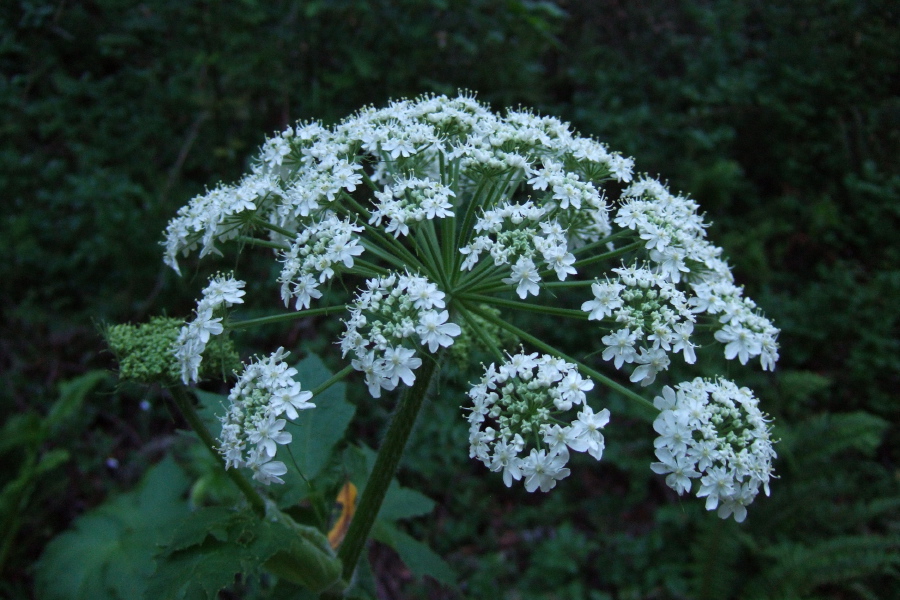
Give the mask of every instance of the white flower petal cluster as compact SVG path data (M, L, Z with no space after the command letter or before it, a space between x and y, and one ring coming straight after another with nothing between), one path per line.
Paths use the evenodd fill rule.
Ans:
M173 348L174 355L181 367L182 381L186 384L197 381L199 376L199 368L202 361L202 354L212 336L221 334L224 330L221 317L215 317L216 311L221 308L226 308L243 302L245 282L229 276L215 275L203 292L195 311L195 318L183 326Z
M356 233L363 231L363 227L355 225L348 220L339 218L333 213L327 212L321 220L310 225L300 232L287 251L280 253L280 261L284 264L278 280L281 285L281 295L286 307L294 298L296 310L309 308L312 300L322 297L322 292L318 291L318 286L335 276L335 268L353 269L355 257L361 255L364 250Z
M272 204L281 193L277 178L268 174L254 173L246 176L239 184L233 186L221 185L203 195L195 197L190 203L179 209L178 216L169 223L166 232L164 262L180 273L177 258L180 252L185 255L197 247L201 245L200 257L216 251L215 242L231 240L238 235L242 224L241 213L254 211Z
M570 473L568 468L569 450L588 453L597 460L601 459L605 444L601 431L609 421L609 412L606 408L596 414L587 403L585 393L594 387L593 381L582 378L575 365L548 355L519 353L497 368L491 363L480 382L472 387L468 394L472 402L468 417L470 428L470 457L477 458L493 471L502 471L504 483L509 487L513 480L524 480L526 490L532 492L538 489L546 493ZM571 419L572 407L581 407L576 417Z
M614 220L617 225L637 231L658 274L674 285L685 279L692 292L688 300L694 312L718 315L722 328L715 332L715 339L725 345L725 357L730 360L737 358L745 365L750 358L759 356L763 370L773 370L778 358L778 330L758 311L755 303L748 298L744 298L742 289L734 284L730 269L721 258L722 250L705 239L706 224L697 211L699 206L693 200L671 194L665 186L657 180L644 176L623 191L623 200Z
M311 392L302 390L301 385L294 377L298 370L288 366L285 359L290 353L280 348L266 358L256 360L245 366L229 396L230 405L222 420L222 430L219 449L225 460L227 468L250 468L254 473L253 478L264 484L285 482L279 477L288 471L283 462L273 460L277 452L277 446L289 444L292 440L291 434L283 429L287 422L285 418L296 419L299 415L298 411L314 408Z
M582 303L582 311L589 313L588 320L603 320L609 317L614 323L611 333L601 338L605 348L602 355L604 360L612 361L619 370L626 362L638 364L630 377L631 381L646 386L654 381L657 374L668 369L671 354L683 353L685 361L692 365L696 360L695 345L691 340L695 318L684 294L662 275L645 267L632 266L611 269L618 277L614 280L594 283L591 288L595 299Z
M753 299L743 297L743 290L729 281L721 281L714 283L696 283L692 287L695 295L688 300L695 313L706 313L719 316L718 320L722 327L714 333L715 339L725 345L725 357L730 360L738 358L743 365L751 358L759 356L761 365L764 370L774 371L775 365L779 357L777 338L780 332L769 320L760 313Z
M485 211L474 225L475 232L480 233L470 244L459 250L465 257L460 270L472 270L478 263L481 254L487 252L492 258L495 266L511 264L511 277L503 279L504 283L515 285L518 296L523 299L530 295L538 295L540 278L538 264L554 270L559 280L565 280L568 275L576 273L574 256L569 250L565 231L556 220L542 220L549 209L536 206L533 202L528 201L522 204L506 203Z
M481 193L476 200L483 210L484 239L474 242L466 236L460 245L472 267L481 251L489 251L496 264L510 264L510 283L521 297L538 293L537 269L553 268L560 280L576 273L571 249L605 237L611 232L607 204L596 184L605 180L631 181L633 162L594 140L577 136L565 122L524 111L510 111L505 117L494 114L469 96L451 98L440 96L398 101L383 109L367 108L330 129L316 123L301 123L265 141L252 173L238 186L222 186L189 202L170 223L166 233L166 262L177 270L177 254L186 254L202 243L202 255L214 250L214 243L234 238L254 223L270 223L302 234L304 229L322 222L324 213L345 210L340 195L356 191L363 181L376 186L368 223L396 237L409 236L410 228L427 221L455 216L463 194ZM526 180L535 192L528 228L521 228L509 197ZM294 282L299 288L296 294L282 281L282 293L304 304L311 281L299 275ZM543 245L524 254L516 248L533 232ZM506 184L479 188L479 181L498 174ZM501 231L486 227L497 211L504 213ZM366 179L363 164L373 164L373 173ZM271 234L280 241L286 241L280 233ZM489 248L483 246L487 238L493 238ZM538 214L548 218L532 220Z
M379 399L382 389L394 390L400 381L410 387L415 381L415 370L422 365L422 359L417 356L417 349L427 347L429 352L436 353L440 347L450 347L462 331L458 325L449 321L449 313L445 308L444 294L435 284L420 276L394 273L384 277L369 279L365 290L359 293L350 309L350 318L345 322L346 328L340 342L343 355L353 354L352 367L364 373L370 394Z
M177 270L177 256L198 249L202 257L229 239L274 249L282 269L278 278L284 303L301 311L323 296L322 285L354 274L369 278L350 304L339 346L354 368L363 373L371 396L414 382L421 363L465 335L449 316L458 314L477 326L478 318L506 333L503 312L520 308L577 318L579 311L548 305L554 297L568 302L579 291L580 314L599 326L603 360L628 371L630 381L647 387L668 368L674 353L695 364L699 345L713 339L724 346L725 357L745 364L755 357L770 371L778 359L778 331L736 284L721 249L706 240L706 225L696 203L646 175L633 178L634 162L593 139L580 137L563 121L521 110L495 114L466 94L455 98L432 96L394 102L384 108L367 107L332 127L303 122L267 139L247 176L234 186L221 185L184 206L166 230L165 261ZM570 450L601 457L609 411L594 412L583 400L593 381L582 379L575 366L548 356L519 354L495 368L470 393L471 453L494 471L502 471L505 483L523 479L527 490L549 490L566 474ZM656 453L671 485L683 494L695 480L731 473L730 484L702 494L717 508L736 516L771 472L749 460L765 454L766 425L742 427L756 402L722 381L678 386L663 397L684 397L698 428L683 432L674 405L662 407L661 427L676 427ZM266 421L255 422L253 437L231 438L231 456L253 467L259 480L276 481L284 466L272 459L284 429L277 415L299 411L287 386L283 401L268 387ZM196 381L201 352L210 338L223 332L221 308L240 301L242 282L232 290L210 291L182 332L176 349L185 382ZM503 361L499 336L474 329L482 345ZM627 186L618 200L606 201L610 181ZM707 466L691 452L719 457ZM342 281L344 289L356 289L359 284ZM561 293L540 295L542 286ZM726 441L736 458L725 454Z
M397 237L409 235L409 224L418 222L454 216L452 199L456 194L451 189L439 182L425 178L408 177L396 180L393 185L386 186L383 191L375 191L376 209L372 212L369 223L381 227L382 221L386 221L385 231Z
M691 271L722 271L721 256L722 250L705 239L707 225L697 211L699 207L696 202L688 198L671 194L665 186L657 180L644 176L623 191L621 205L616 214L614 221L619 226L637 231L658 271L669 281L677 283ZM723 271L728 272L727 265Z
M706 510L716 510L722 519L732 516L740 523L746 518L746 507L753 502L761 487L769 496L769 483L773 475L772 461L775 457L768 417L758 409L758 401L748 388L740 388L731 381L720 379L714 381L699 378L676 385L675 390L667 385L653 403L661 411L653 425L659 436L654 443L659 461L650 466L655 473L667 475L666 484L680 494L695 491L697 497L706 498Z

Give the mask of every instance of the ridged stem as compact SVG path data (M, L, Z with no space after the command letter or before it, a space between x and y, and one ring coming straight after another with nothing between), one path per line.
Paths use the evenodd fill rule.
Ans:
M380 509L390 483L393 478L419 411L437 367L437 357L427 357L417 373L414 385L404 393L395 411L354 516L343 542L337 554L344 566L344 580L350 580Z

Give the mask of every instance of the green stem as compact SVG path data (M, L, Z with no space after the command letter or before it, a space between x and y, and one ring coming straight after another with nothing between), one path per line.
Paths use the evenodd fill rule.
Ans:
M176 404L188 423L201 440L203 444L215 458L217 462L224 470L226 474L240 490L254 511L261 517L266 516L266 503L237 468L227 469L221 456L217 450L217 443L197 413L185 387L179 384L168 387Z
M278 233L292 240L296 239L297 235L297 232L292 232L279 226L265 221L257 218L258 219L253 219L255 223L276 233Z
M598 241L587 244L584 246L572 250L573 254L577 255L592 251L596 248L603 246L612 241L628 234L633 234L632 230L625 229L613 234L612 234Z
M291 248L284 244L256 238L249 236L239 236L234 240L236 241L256 246L265 247L280 250L288 250Z
M387 274L389 271L383 267L377 265L366 260L355 257L354 260L354 264L362 267L368 270L381 275Z
M595 278L590 280L577 280L561 281L541 283L541 287L546 288L562 288L585 287L590 286L598 282Z
M365 172L366 171L362 170L358 172L360 173L365 183L371 190L376 191L380 191L378 187Z
M349 365L321 384L312 390L311 390L313 397L314 397L320 394L336 383L342 380L354 370L352 366Z
M644 245L644 241L637 241L617 249L601 254L580 260L575 262L572 266L579 267L616 257L638 249Z
M464 308L458 311L468 324L472 331L479 339L489 352L502 364L506 359L498 346L485 333L482 328L475 320L473 315Z
M557 316L584 320L588 320L588 313L579 310L558 308L538 305L526 302L522 302L475 294L461 294L457 297L461 299L484 304L488 304L521 310Z
M437 361L430 356L425 358L412 387L403 394L394 414L372 471L362 495L355 515L337 555L344 565L344 578L349 580L352 576L395 472L423 401L437 367Z
M411 252L403 246L401 242L392 236L368 224L370 213L351 196L343 192L342 196L347 202L350 207L363 217L364 221L360 223L371 236L377 239L387 248L391 248L402 259L421 266L421 264ZM343 210L352 216L353 213L348 209Z
M509 323L504 320L470 305L466 305L467 308L482 318L510 332L539 349L578 366L583 373L645 407L651 408L655 415L658 411L652 402L599 372L589 367L580 361L563 353L557 349Z
M346 310L347 305L339 305L337 306L325 307L298 311L296 312L238 321L232 321L227 324L227 328L231 330L276 323L294 320L311 316L320 315Z
M495 265L491 256L487 256L484 260L480 260L473 269L466 274L456 292L462 292L467 291L478 286L484 286L486 280L499 275L505 271L509 271L509 265ZM508 284L499 284L504 288L508 287ZM491 286L497 282L490 282Z

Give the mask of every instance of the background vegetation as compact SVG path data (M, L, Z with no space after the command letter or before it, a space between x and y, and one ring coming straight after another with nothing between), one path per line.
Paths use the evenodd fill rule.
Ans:
M438 501L433 513L405 522L406 530L428 541L457 572L456 588L415 577L386 546L375 544L369 557L381 597L658 599L663 598L892 598L900 587L900 191L900 12L891 0L566 1L474 0L83 1L5 1L0 12L0 185L5 209L0 218L0 364L2 368L0 459L0 597L34 598L34 564L47 544L87 510L134 487L146 470L173 452L184 462L188 442L178 436L162 394L116 385L97 325L101 322L142 321L155 314L186 315L203 274L198 268L182 280L161 266L160 234L178 207L207 186L237 178L266 134L299 119L336 120L363 105L406 95L471 89L496 109L523 104L560 117L637 159L638 170L658 174L699 201L749 293L782 329L782 360L772 376L737 369L731 375L754 388L776 421L780 459L772 497L757 500L745 525L720 521L697 502L680 502L650 470L652 431L624 415L609 428L608 453L600 465L576 465L573 477L547 497L509 489L467 458L466 433L452 385L424 409L399 480ZM324 320L244 339L245 349L326 348ZM387 409L360 404L353 435L374 446Z

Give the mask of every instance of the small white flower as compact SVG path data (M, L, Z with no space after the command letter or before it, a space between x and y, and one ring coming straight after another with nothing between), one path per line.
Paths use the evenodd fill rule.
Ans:
M410 386L414 383L415 377L413 370L421 366L422 360L416 357L413 350L401 347L389 347L385 352L383 358L378 362L379 366L375 368L383 378L389 379L395 387L400 379L405 385Z
M543 493L555 488L556 482L570 475L570 470L564 467L569 455L548 454L545 450L532 449L530 455L523 460L522 471L525 481L526 491L533 492L539 488Z
M449 316L449 312L445 310L440 313L434 311L430 311L423 314L419 325L415 330L420 336L422 344L427 344L430 352L435 353L439 347L448 347L453 344L453 338L458 336L462 333L460 327L454 323L447 323Z
M535 265L532 260L521 256L512 268L512 276L508 278L502 279L503 283L517 285L516 292L521 299L525 299L530 294L535 295L539 295L539 287L540 277Z

